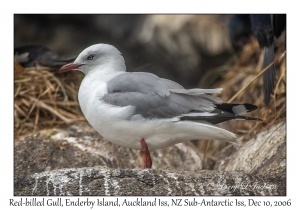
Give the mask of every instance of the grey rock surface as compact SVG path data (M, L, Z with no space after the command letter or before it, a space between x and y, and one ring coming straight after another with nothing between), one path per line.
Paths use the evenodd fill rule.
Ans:
M251 139L238 147L231 145L225 149L218 159L214 169L224 171L242 171L245 173L252 175L268 176L272 175L282 175L284 178L286 175L286 125L285 121L280 123L276 124L261 132L254 138Z
M148 195L152 196L159 195L187 195L191 196L206 195L286 195L286 149L285 145L286 139L286 123L279 123L258 134L255 138L251 139L239 146L230 146L222 152L215 166L215 170L201 170L201 154L188 143L181 144L158 151L152 152L153 162L153 169L145 170L140 169L141 161L139 151L121 148L112 144L105 140L86 124L80 124L37 133L34 137L15 140L15 161L14 192L15 196L44 195L42 196L53 195L59 196L68 195L91 195L95 196L110 195Z
M106 167L89 167L91 168L64 169L42 172L19 179L19 177L15 177L15 195L56 196L69 196L73 195L90 196L107 196L111 195L142 196L173 195L189 196L210 195L281 195L285 195L285 186L281 181L274 178L264 178L256 176L250 176L241 172L201 171L184 171L180 172L176 171L148 169L149 170L129 169L110 169Z
M15 174L32 174L52 170L66 168L74 168L100 166L105 166L111 168L141 168L141 158L140 151L117 146L104 139L93 129L86 123L79 124L38 132L32 137L27 137L23 139L16 139L15 142L14 154ZM153 169L157 168L162 169L191 170L201 170L202 166L202 159L203 155L190 143L182 143L174 146L151 152L153 165Z

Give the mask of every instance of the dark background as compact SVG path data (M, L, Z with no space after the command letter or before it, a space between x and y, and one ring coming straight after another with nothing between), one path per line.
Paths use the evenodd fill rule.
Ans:
M204 74L208 71L222 65L232 56L233 52L229 39L228 30L228 26L231 15L103 15L79 14L73 15L53 14L14 14L14 47L32 44L38 44L43 45L55 51L60 55L78 55L82 50L91 45L98 43L104 43L111 44L118 48L122 53L124 57L128 71L140 71L151 72L161 77L167 78L178 82L186 88L190 88L202 86L199 82Z

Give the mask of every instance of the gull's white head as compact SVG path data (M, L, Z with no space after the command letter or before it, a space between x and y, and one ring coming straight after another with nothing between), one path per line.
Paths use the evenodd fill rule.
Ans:
M81 52L73 63L67 64L62 67L59 72L61 73L73 70L78 70L86 74L86 75L91 72L94 71L98 71L110 68L113 71L126 71L125 62L123 57L118 49L111 45L105 44L95 44L85 49Z

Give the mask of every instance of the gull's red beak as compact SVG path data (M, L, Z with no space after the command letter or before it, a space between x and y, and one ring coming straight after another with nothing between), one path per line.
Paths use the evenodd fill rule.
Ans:
M59 73L61 73L69 71L78 69L79 67L83 65L83 64L70 63L68 64L67 64L61 67L59 71Z

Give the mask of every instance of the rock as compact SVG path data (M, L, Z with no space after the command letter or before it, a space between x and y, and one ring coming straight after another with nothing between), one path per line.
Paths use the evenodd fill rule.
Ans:
M28 196L32 195L37 196L61 196L70 195L77 196L100 196L109 195L138 196L179 195L183 196L214 195L248 195L252 196L257 195L286 195L286 188L279 180L247 175L241 172L232 172L210 171L205 170L201 171L181 171L160 170L150 169L146 170L132 169L110 169L106 167L89 167L91 168L63 169L43 172L21 178L16 176L15 179L15 196Z
M268 176L286 176L286 122L281 122L270 127L266 130L259 133L256 137L251 139L239 147L232 145L225 149L218 159L214 169L224 171L243 171L243 172L251 175Z
M52 195L56 196L67 195L91 195L95 196L112 195L137 195L141 196L146 195L154 196L159 195L187 195L191 196L200 195L278 195L282 196L286 195L286 175L285 171L286 149L285 145L286 137L286 123L279 123L260 133L254 138L244 143L240 147L230 146L222 152L215 166L215 170L201 170L201 154L188 143L180 144L165 149L152 152L154 169L140 170L141 159L139 151L118 147L105 140L86 124L79 124L37 133L32 137L28 137L24 139L15 140L15 161L14 192L15 196L33 195L38 196Z
M26 174L40 173L46 170L50 170L66 168L74 168L100 166L105 166L111 168L141 168L141 158L140 151L117 146L104 139L86 123L82 123L76 125L66 126L59 128L49 130L45 130L37 133L32 137L27 137L24 139L19 139L15 140L15 173ZM195 170L201 170L202 166L202 154L188 143L182 143L171 147L151 152L153 165L153 169L159 168L160 169Z

